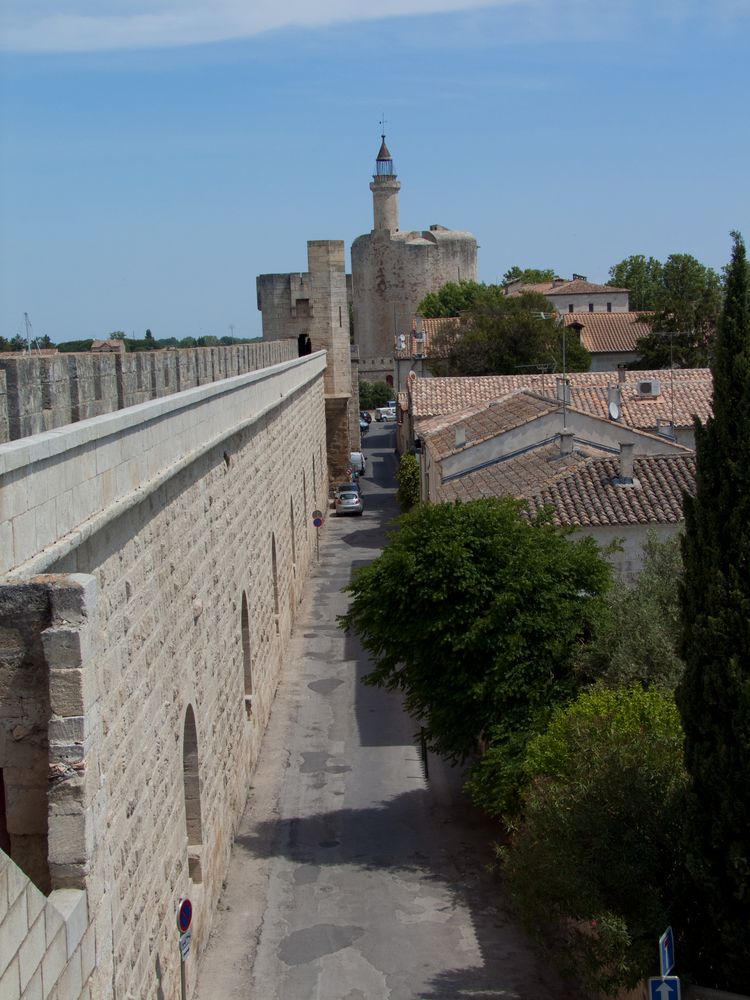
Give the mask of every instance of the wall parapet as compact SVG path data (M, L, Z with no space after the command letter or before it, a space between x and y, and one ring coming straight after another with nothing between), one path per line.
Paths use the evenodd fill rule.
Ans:
M297 354L296 341L286 340L212 347L125 353L72 353L0 355L0 442L19 439L212 382L268 367L295 358Z
M22 577L42 572L106 523L106 519L143 500L148 493L227 436L258 419L285 397L324 375L326 354L319 353L210 383L0 446L0 572Z

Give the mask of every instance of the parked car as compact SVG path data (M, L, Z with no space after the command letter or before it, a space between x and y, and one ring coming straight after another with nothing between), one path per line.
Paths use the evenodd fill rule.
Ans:
M372 416L369 411L365 410L366 411L360 411L360 418L364 420L369 424L372 420Z
M361 493L360 483L353 481L348 481L346 482L339 483L334 486L334 498L345 492L356 492Z
M337 516L348 514L354 514L360 516L363 514L363 500L361 494L358 490L350 489L338 494L335 499L335 512Z
M396 412L395 408L386 408L381 412L383 413L382 420L388 422L396 421Z

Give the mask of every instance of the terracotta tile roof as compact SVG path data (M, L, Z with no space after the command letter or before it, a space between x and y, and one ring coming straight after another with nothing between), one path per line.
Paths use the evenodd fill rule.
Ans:
M592 458L567 474L525 495L533 514L548 505L554 507L554 523L577 526L650 524L677 524L683 520L683 493L695 493L695 457L691 455L643 456L633 459L634 485L618 485L619 461L612 458Z
M440 341L441 336L448 334L458 324L458 318L430 318L416 317L416 330L406 335L406 344L405 349L396 351L395 356L400 359L408 359L417 354L430 357L438 357L444 352L436 340ZM417 339L417 333L422 334L421 339Z
M628 289L599 284L580 279L575 279L554 286L545 294L552 295L599 294L624 293L629 291Z
M629 291L628 289L599 284L580 279L574 279L569 281L513 284L505 291L508 296L516 296L528 292L537 292L546 296L555 295L587 294L624 293Z
M620 385L622 422L629 427L646 430L656 428L658 420L673 421L677 427L691 427L694 414L705 422L711 412L712 392L712 377L709 369L626 371L624 382L618 382L618 374L614 372L570 373L571 405L578 409L604 418L608 418L608 386ZM505 396L517 389L530 388L540 395L555 397L557 375L525 374L421 379L416 377L409 382L412 417L417 422L429 417L450 413ZM662 392L654 398L639 398L636 389L637 383L646 380L659 380Z
M603 456L605 452L589 447L583 449L578 446L567 455L561 455L559 441L541 445L523 454L508 458L440 484L438 488L438 500L451 502L457 499L465 501L487 497L510 496L525 498L558 477L566 475L595 456Z
M637 312L573 312L560 315L565 326L581 324L581 343L591 353L622 352L634 352L637 339L651 333L650 324L637 318L644 314Z
M465 432L466 445L475 445L559 409L559 403L522 388L502 398L488 402L482 402L464 410L433 418L419 424L420 435L437 460L455 451L455 431L457 426L463 425Z

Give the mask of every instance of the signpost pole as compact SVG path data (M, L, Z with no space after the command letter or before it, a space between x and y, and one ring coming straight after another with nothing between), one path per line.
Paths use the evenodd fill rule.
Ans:
M317 562L320 562L319 531L321 526L323 523L323 512L317 508L312 514L313 524L316 530L316 554Z

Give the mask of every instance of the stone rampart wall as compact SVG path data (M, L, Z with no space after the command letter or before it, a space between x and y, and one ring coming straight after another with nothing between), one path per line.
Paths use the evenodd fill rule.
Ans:
M15 652L16 671L0 671L0 705L29 700L31 678L21 665L34 662L35 685L50 688L46 744L41 719L34 720L34 751L46 753L52 782L47 793L48 880L53 893L62 886L85 893L87 927L96 927L97 954L88 989L58 992L58 999L145 997L180 998L180 963L174 913L179 899L188 895L194 906L192 949L185 966L188 998L194 989L198 956L206 942L271 705L315 541L310 515L315 506L325 509L327 493L324 382L325 355L320 353L99 417L0 447L0 491L15 515L1 545L7 582L0 589L0 632ZM13 632L18 594L25 587L48 597L24 637ZM0 717L0 752L14 736Z
M6 402L3 407L3 386L0 384L0 441L14 440L175 393L190 388L273 365L297 357L296 342L279 341L274 343L241 344L232 346L124 353L86 353L0 356L0 374L4 373Z

